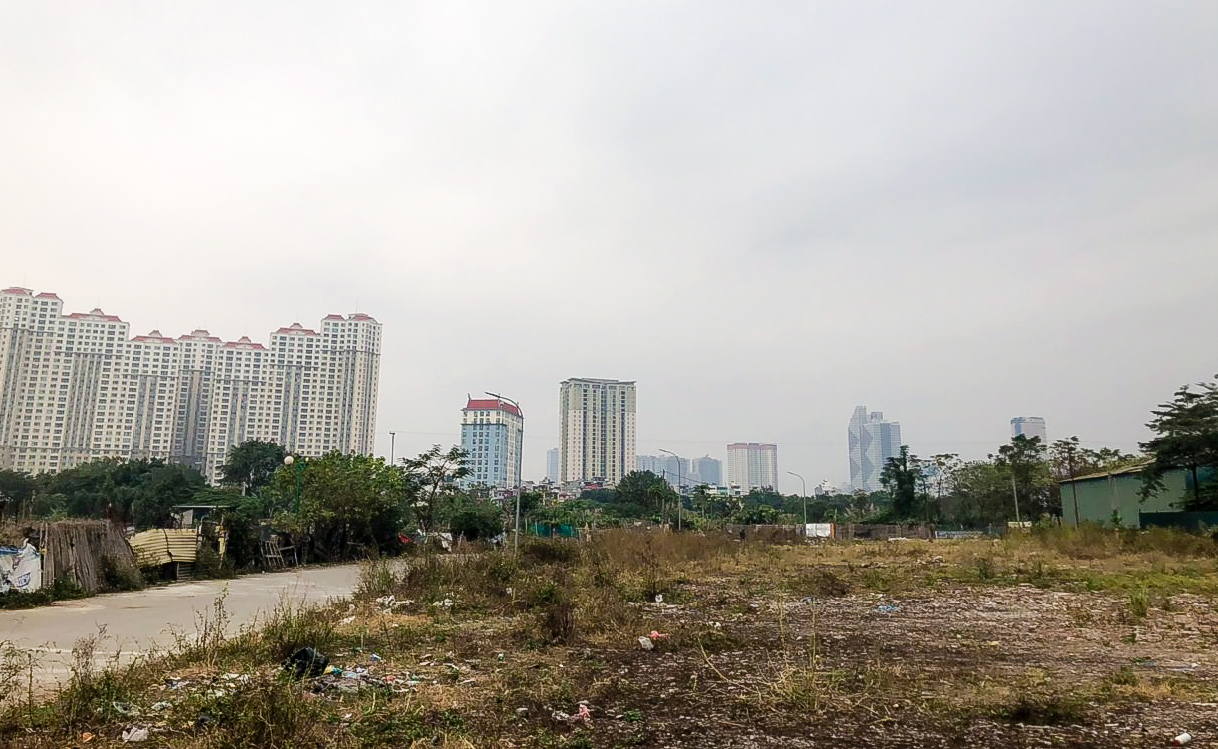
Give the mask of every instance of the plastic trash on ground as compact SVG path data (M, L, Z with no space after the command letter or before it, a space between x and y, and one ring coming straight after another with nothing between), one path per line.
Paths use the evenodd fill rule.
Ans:
M1182 746L1191 742L1192 738L1191 734L1187 732L1183 732L1172 739L1172 744L1178 746Z
M322 676L329 664L329 659L313 648L305 647L295 652L284 664L285 669L293 672L297 678Z
M147 741L149 733L147 728L132 728L123 732L121 740L125 743L135 743Z
M638 641L642 649L649 651L654 648L654 644L651 638L644 636L638 637Z

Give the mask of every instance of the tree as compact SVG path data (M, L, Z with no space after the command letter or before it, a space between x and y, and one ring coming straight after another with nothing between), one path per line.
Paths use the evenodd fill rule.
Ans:
M897 456L888 458L881 472L881 482L892 497L893 505L893 515L900 520L917 519L920 503L919 484L923 482L923 473L920 459L910 454L908 446L902 445Z
M1156 436L1140 445L1152 458L1142 473L1143 482L1142 495L1144 499L1164 489L1163 477L1172 469L1185 469L1191 478L1192 496L1185 499L1185 507L1196 510L1218 507L1218 483L1211 477L1203 481L1202 470L1218 468L1218 375L1215 382L1196 383L1197 391L1187 384L1179 388L1171 401L1152 411L1154 418L1146 425Z
M193 498L198 491L206 486L206 480L200 472L191 467L175 464L157 466L143 476L132 504L132 518L137 529L167 527L173 519L174 506L192 503Z
M614 513L621 517L635 517L658 516L667 517L669 507L674 507L679 496L664 479L649 471L635 471L624 476L617 486L612 507Z
M255 440L250 440L230 448L226 462L221 468L222 476L220 483L240 488L242 494L251 495L270 483L273 476L282 466L286 454L284 448L277 443Z
M405 470L417 487L417 491L407 492L419 527L425 531L431 530L442 508L438 506L455 491L458 481L471 473L467 465L467 454L460 448L455 446L445 451L438 444L414 458L403 458Z
M0 470L0 520L9 517L18 517L23 509L28 507L29 502L33 499L36 485L34 479L26 473L12 470Z
M457 502L449 521L449 529L453 536L463 535L468 541L494 537L504 529L504 513L498 505L487 500L471 499L462 499Z
M395 548L397 534L402 528L406 476L401 469L387 465L383 458L334 452L305 461L302 469L284 467L276 473L272 489L279 495L281 506L288 504L282 498L295 496L295 470L301 470L301 497L299 514L286 520L289 524L311 535L315 551L325 558L348 558L354 553L372 546L384 551Z
M1015 495L1012 499L1012 509L1018 506L1021 519L1025 517L1033 518L1043 514L1060 514L1060 498L1055 489L1057 485L1050 473L1049 466L1045 459L1046 450L1039 437L1029 437L1017 434L1009 443L1000 447L996 456L990 456L998 466L1007 470L1009 479L1013 479Z

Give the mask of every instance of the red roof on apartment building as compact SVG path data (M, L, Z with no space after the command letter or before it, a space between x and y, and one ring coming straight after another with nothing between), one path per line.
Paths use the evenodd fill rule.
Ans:
M242 336L237 342L227 342L223 344L224 347L229 348L237 348L259 350L267 350L261 343L252 342L251 339L246 336Z
M282 327L277 330L275 334L291 334L314 335L319 335L316 331L304 328L299 322L295 322L289 327Z
M32 295L32 290L19 287L11 287L0 291L0 293L9 294L15 294L27 296Z
M362 313L355 313L348 316L347 320L362 321L376 321L372 317L366 314Z
M472 399L467 400L467 405L464 410L503 410L518 416L522 416L520 409L514 405L507 402L496 399Z
M37 294L35 298L43 298L60 300L61 301L57 294L49 292L44 292Z
M147 335L136 336L131 340L135 342L164 343L170 344L174 343L174 339L163 336L160 331L154 329Z
M191 334L179 336L177 340L181 341L186 340L205 340L209 342L221 343L221 339L215 336L210 335L209 331L202 329L195 329Z
M96 308L88 313L72 313L65 316L70 319L81 320L98 320L110 322L123 322L119 317L105 314L100 308Z

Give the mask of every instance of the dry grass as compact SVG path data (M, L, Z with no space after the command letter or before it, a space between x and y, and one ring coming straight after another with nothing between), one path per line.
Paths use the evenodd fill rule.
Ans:
M723 535L611 532L587 542L526 542L519 557L500 553L369 563L353 603L312 610L284 601L259 629L228 635L222 602L179 639L177 653L158 662L100 671L91 668L98 643L82 643L77 674L53 707L17 706L0 721L0 743L31 735L51 746L65 746L86 730L114 739L132 719L115 711L115 703L147 711L159 701L172 702L154 744L174 747L335 746L473 747L696 746L739 743L743 736L814 736L828 745L864 745L873 725L901 733L908 746L978 724L1002 738L1022 724L1093 730L1115 713L1146 704L1158 713L1213 699L1213 688L1190 674L1171 675L1131 664L1137 646L1120 644L1134 623L1164 639L1153 647L1169 655L1189 641L1170 640L1173 617L1192 618L1203 608L1196 598L1171 593L1207 591L1214 577L1205 539L1112 540L1088 555L1076 548L1087 537L1031 536L1000 540L879 542L795 546L742 543ZM416 686L320 693L280 672L282 658L305 645L316 647L345 669L360 664ZM1057 665L1071 653L1040 654L1029 642L1054 638L1045 628L1059 627L1084 646L1094 629L1103 648L1081 650L1077 663L1092 674ZM189 695L165 691L166 673L202 685ZM594 724L551 717L575 713L582 700L593 707ZM704 715L702 736L680 732L690 715ZM6 689L21 693L21 664L14 662ZM655 630L662 635L647 652L636 638ZM1065 600L1059 611L1033 607L1027 602L1055 600ZM1071 592L1063 594L1001 586L1027 585ZM1118 575L1140 583L1127 589L1111 583ZM225 672L249 676L233 687Z

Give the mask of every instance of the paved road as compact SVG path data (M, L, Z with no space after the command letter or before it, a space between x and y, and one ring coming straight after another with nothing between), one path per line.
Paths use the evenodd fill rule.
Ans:
M34 680L49 687L68 675L72 648L79 639L97 634L102 626L106 636L97 655L99 666L118 652L123 660L173 644L172 631L194 634L199 613L211 615L216 599L224 593L224 609L230 617L229 630L253 623L285 598L294 602L318 602L350 595L359 578L359 565L345 565L248 576L232 580L195 582L169 585L137 592L105 595L77 601L60 602L46 607L17 611L0 611L0 644L7 640L21 650L36 652L38 659Z

